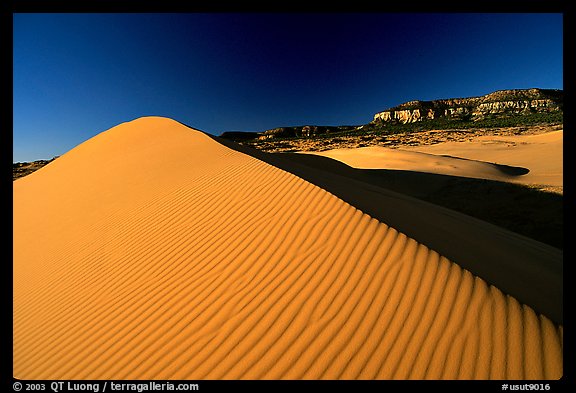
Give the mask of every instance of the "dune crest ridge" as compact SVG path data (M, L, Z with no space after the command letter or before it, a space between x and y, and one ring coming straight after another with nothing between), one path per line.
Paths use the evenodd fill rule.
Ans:
M148 116L119 125L92 138L31 175L14 181L14 307L13 322L14 378L27 379L559 379L562 375L562 328L441 255L316 186L292 174L220 144L207 135L170 119Z

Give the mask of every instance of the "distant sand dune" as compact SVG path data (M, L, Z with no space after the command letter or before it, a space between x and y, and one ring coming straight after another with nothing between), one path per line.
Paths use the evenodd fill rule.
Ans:
M436 154L451 155L476 160L492 162L529 168L530 172L524 176L509 179L509 181L525 184L540 184L563 187L563 130L559 130L534 135L492 136L482 136L471 142L466 143L458 142L450 142L434 145L415 147L409 147L405 150Z
M250 156L221 145L208 136L169 119L150 117L127 122L96 136L36 172L14 182L14 377L24 379L556 379L562 376L562 327L432 250L307 181Z
M563 187L563 130L535 135L491 136L481 136L471 141L461 142L447 142L430 145L414 146L405 146L400 149L375 146L347 149L338 149L309 153L339 160L355 168L372 169L385 169L408 170L440 174L511 182L523 184L535 184Z

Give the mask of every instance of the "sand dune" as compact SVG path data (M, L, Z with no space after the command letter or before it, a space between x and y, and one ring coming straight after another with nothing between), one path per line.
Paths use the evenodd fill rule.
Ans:
M455 157L438 155L400 149L377 146L371 146L352 149L339 149L310 153L335 159L345 163L355 168L364 169L382 169L407 170L456 176L488 179L493 180L506 181L530 172L527 168L504 165L500 165L493 163Z
M440 155L447 155L488 162L494 162L508 165L528 168L530 172L525 175L510 178L509 181L525 184L535 184L557 186L563 186L563 130L533 135L493 136L482 136L471 142L448 142L434 145L405 148L407 150Z
M320 152L310 153L338 160L356 168L371 169L384 169L407 170L457 176L503 181L525 184L549 185L558 187L563 185L563 131L555 131L547 133L534 135L493 136L481 136L471 141L461 142L448 142L431 145L415 146L406 146L398 149L375 146L350 149L337 149Z
M124 123L94 137L38 171L14 182L14 377L28 379L556 379L562 376L562 327L397 229L373 218L321 188L279 168L225 146L206 135L169 119L150 117Z

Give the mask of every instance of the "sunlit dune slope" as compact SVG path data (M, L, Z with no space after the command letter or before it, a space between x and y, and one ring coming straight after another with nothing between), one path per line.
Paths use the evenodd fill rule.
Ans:
M124 123L94 137L33 174L14 182L14 376L23 379L468 379L558 379L562 374L562 334L563 328L421 244L310 183L248 155L227 148L206 135L170 119L151 117Z

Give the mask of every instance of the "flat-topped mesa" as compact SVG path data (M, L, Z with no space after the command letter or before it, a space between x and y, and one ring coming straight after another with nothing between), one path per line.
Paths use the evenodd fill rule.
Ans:
M432 120L440 118L477 121L489 117L503 117L520 114L555 112L563 111L563 90L539 89L534 88L519 90L502 90L478 97L442 99L429 101L416 100L407 102L375 114L372 122L393 122L406 124L426 120Z

